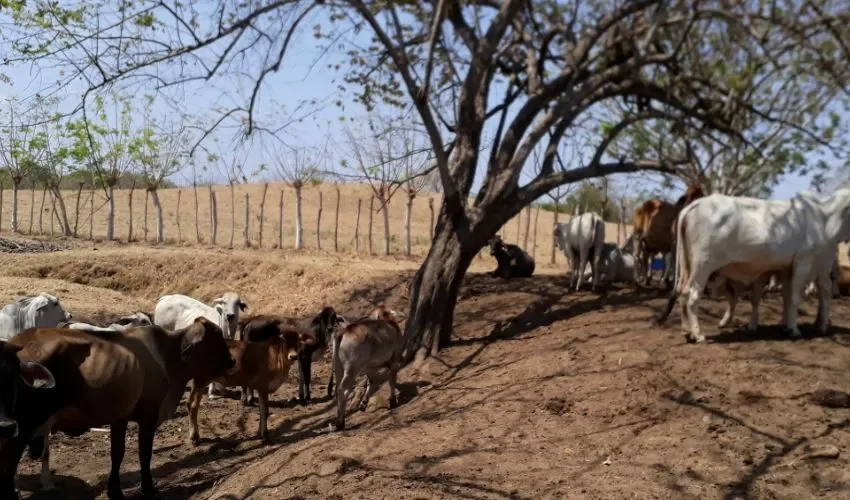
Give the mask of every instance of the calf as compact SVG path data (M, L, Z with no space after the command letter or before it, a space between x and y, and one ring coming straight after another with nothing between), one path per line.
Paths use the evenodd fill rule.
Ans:
M267 422L268 410L268 396L276 391L287 378L292 363L297 359L300 343L309 343L314 341L311 336L288 328L280 328L279 334L275 334L265 341L254 342L246 340L227 341L231 356L236 362L236 368L225 375L217 377L214 380L226 387L242 386L258 391L260 412L259 437L265 442L268 438ZM197 417L204 386L211 381L197 378L192 380L192 390L187 403L190 421L190 441L196 445L200 442Z
M493 271L492 276L501 278L508 280L514 277L531 277L535 269L535 261L526 252L516 245L504 243L500 237L497 235L490 240L489 245L491 254L497 261L497 269Z
M293 329L299 332L308 334L313 337L314 343L302 343L298 353L299 367L298 390L298 399L301 404L305 404L311 400L312 362L321 360L338 325L346 320L336 312L332 306L325 306L318 314L312 317L296 319L262 315L247 319L241 326L241 340L260 341L268 339L283 327ZM328 397L333 396L333 363L331 363L327 388ZM253 391L243 387L243 402L248 403L253 399Z
M384 304L379 304L370 317L347 325L333 338L333 349L334 371L338 373L336 392L337 404L337 416L335 426L337 431L345 429L346 404L355 385L357 376L361 373L365 373L367 377L367 387L358 405L361 412L365 410L371 397L381 386L384 380L378 378L379 371L387 368L390 391L390 407L395 408L398 403L396 395L396 383L397 373L400 368L400 358L403 345L403 336L398 323L399 313L385 308Z
M150 467L154 434L160 424L179 402L187 382L194 377L210 379L233 368L234 364L219 328L202 317L185 328L172 333L156 326L130 329L122 333L115 332L103 333L52 328L26 330L3 345L0 366L0 432L7 439L0 439L0 498L17 498L14 486L14 476L22 453L29 440L31 450L47 450L46 441L51 430L79 436L94 426L110 425L111 453L111 469L107 485L107 496L112 499L124 498L118 478L125 451L125 435L129 421L138 422L141 488L144 498L152 498L156 493ZM49 474L49 453L42 453L42 480Z
M79 330L83 330L95 332L104 332L123 331L131 328L149 326L153 326L149 316L144 313L138 312L137 313L119 318L117 322L111 324L107 327L100 327L86 323L78 322L60 322L56 327L61 328Z

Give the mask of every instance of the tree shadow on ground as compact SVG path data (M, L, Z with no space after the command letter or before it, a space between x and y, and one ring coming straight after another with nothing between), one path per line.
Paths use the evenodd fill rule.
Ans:
M831 338L835 336L844 336L850 333L850 329L837 326L830 326L825 333L821 332L812 324L798 325L802 335L798 338L793 338L784 327L777 325L768 325L764 326L760 325L755 331L750 331L745 328L740 328L730 331L725 331L705 338L707 343L726 344L747 343L765 341L782 341L787 342L804 341L817 338Z

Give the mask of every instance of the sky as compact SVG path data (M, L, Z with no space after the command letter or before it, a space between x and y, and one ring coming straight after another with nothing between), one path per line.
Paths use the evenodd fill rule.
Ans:
M309 28L295 38L279 72L268 77L263 85L257 107L261 114L287 116L303 101L314 99L328 104L302 121L290 124L283 135L287 143L294 146L321 147L329 135L335 144L336 161L344 157L345 129L339 117L343 115L360 119L347 125L356 131L364 127L365 114L362 107L349 101L350 97L340 92L337 87L344 73L327 67L344 61L344 54L330 52L322 56ZM248 102L233 96L248 96L249 87L245 83L230 78L184 88L175 88L169 91L170 98L190 113L206 113L213 117L215 108ZM10 78L11 86L0 82L0 100L9 96L25 97L44 90L61 76L59 69L19 65L3 68L2 72ZM798 192L809 188L809 180L795 175L786 177L774 190L772 198L777 199L789 198ZM77 105L85 85L81 82L75 82L61 91L63 106L69 109ZM208 140L204 144L217 153L219 146L226 155L231 143L232 131L224 131L216 135L221 139L218 144ZM159 98L154 109L155 115L164 119L173 118L177 114L173 105ZM257 166L267 161L259 147L248 152L246 172L250 174ZM218 182L225 182L226 175L212 168L197 175ZM614 176L613 185L632 190L635 177ZM194 173L187 169L170 178L179 183L191 182ZM324 20L320 13L307 18L302 26L310 27ZM484 169L480 167L473 192L480 187ZM333 104L337 100L342 101L346 106L342 110ZM262 177L273 179L276 172L268 171ZM669 196L674 199L679 196L677 191Z

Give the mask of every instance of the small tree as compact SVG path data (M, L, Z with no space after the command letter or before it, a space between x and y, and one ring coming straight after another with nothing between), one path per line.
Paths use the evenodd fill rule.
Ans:
M156 211L156 244L163 244L165 240L164 229L164 220L162 207L158 194L158 189L162 187L169 176L173 175L183 168L187 159L189 148L188 132L185 127L181 125L171 126L161 125L147 114L146 119L146 125L141 131L138 138L131 144L130 150L133 157L142 168L142 174L146 189L150 196Z
M15 98L7 99L8 105L8 121L0 125L0 159L2 166L9 178L12 189L12 212L11 227L13 232L19 232L18 208L19 204L19 190L22 186L23 181L29 177L36 167L39 159L30 151L29 144L37 133L35 127L31 126L32 120L31 111L26 108L24 103Z
M271 140L264 142L268 162L276 176L294 189L295 195L295 249L299 251L303 246L302 197L302 191L304 187L321 183L323 175L316 160L317 155L306 148L297 149L290 148L273 136Z

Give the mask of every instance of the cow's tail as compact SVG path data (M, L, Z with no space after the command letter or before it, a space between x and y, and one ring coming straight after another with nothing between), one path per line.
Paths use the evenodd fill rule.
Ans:
M339 354L342 337L348 325L343 323L339 328L334 330L332 334L332 339L331 346L332 350L331 355L331 372L330 376L337 386L333 389L339 398L340 396L338 393L343 374L342 362Z
M662 312L655 320L655 324L662 324L669 316L673 308L680 293L683 293L690 275L690 262L685 238L687 227L686 216L695 205L695 202L686 206L678 215L674 223L675 229L674 233L676 238L675 245L674 284L670 292L667 304Z

